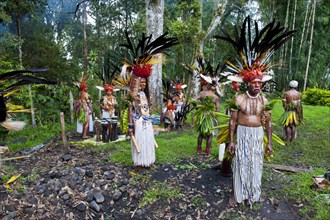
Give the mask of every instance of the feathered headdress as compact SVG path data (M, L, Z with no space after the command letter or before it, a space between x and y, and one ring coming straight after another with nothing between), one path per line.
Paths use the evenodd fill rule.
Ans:
M270 58L276 50L289 40L293 35L295 31L290 31L274 21L265 26L262 30L259 31L257 21L254 22L254 34L252 34L252 29L250 19L248 15L245 19L240 31L236 28L234 38L230 37L228 33L222 28L223 36L215 36L215 38L227 41L234 47L239 56L239 60L237 60L237 64L234 64L228 60L226 63L228 69L233 75L228 76L228 79L238 82L249 82L254 79L260 79L263 81L268 81L273 77L269 74L270 66Z
M126 74L126 69L130 67L135 76L145 78L149 77L152 71L152 65L161 62L160 57L156 56L159 53L163 53L165 49L167 49L176 44L178 45L177 38L166 38L167 32L157 38L151 42L152 35L146 37L144 33L142 34L142 38L138 40L138 44L135 46L133 41L129 38L128 32L125 32L126 36L127 43L119 45L129 49L128 53L129 57L125 58L123 62L124 64L122 71L122 74Z
M96 75L101 79L103 83L103 87L101 86L96 86L99 90L106 91L117 91L120 89L115 89L113 83L114 78L119 74L121 70L121 69L115 64L121 62L118 60L113 60L118 57L116 56L111 56L110 53L107 53L104 57L103 71L101 72L96 72Z
M86 91L87 89L87 81L89 77L89 75L88 75L84 73L83 73L79 80L79 82L74 82L73 84L81 91Z
M185 85L183 81L184 80L176 79L177 80L173 81L173 88L178 89L176 90L181 90L187 87L186 83Z
M19 121L13 121L7 118L7 107L5 101L5 97L6 97L13 93L16 88L23 85L36 84L53 84L57 83L56 81L44 79L36 76L27 75L27 73L34 74L39 73L43 73L49 71L46 69L33 69L31 70L17 70L4 73L0 75L0 83L1 87L0 94L0 124L4 127L9 130L22 130L26 123ZM4 87L2 84L9 81L15 81L14 83L8 86ZM9 109L12 110L14 109Z

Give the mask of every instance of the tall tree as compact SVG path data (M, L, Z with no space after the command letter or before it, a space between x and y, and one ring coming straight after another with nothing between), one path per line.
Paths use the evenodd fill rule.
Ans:
M197 54L194 58L193 56L193 61L192 63L196 66L198 66L198 60L200 57L204 58L204 45L205 41L214 31L217 27L221 25L221 20L224 14L228 1L228 0L222 0L217 1L216 6L217 9L213 18L210 24L205 33L199 40L199 46ZM196 70L195 69L193 73L194 85L198 85L199 84L197 74L198 74ZM194 95L198 95L197 94L199 88L200 87L196 86L194 90ZM201 11L203 7L203 1L201 0L200 3ZM200 24L200 28L202 28L202 20L201 18Z
M147 31L147 35L152 35L151 41L157 38L163 34L164 8L164 0L146 0L146 15ZM154 97L154 105L158 108L160 109L157 110L161 111L162 101L162 64L157 64L153 65L152 73L150 79L151 92L153 97ZM162 56L161 54L158 56Z
M304 81L303 91L307 90L306 89L308 77L308 74L310 61L312 50L313 35L314 31L314 24L315 20L316 6L317 0L314 0L313 7L313 13L312 22L310 38L309 45L308 59L307 60L305 76Z

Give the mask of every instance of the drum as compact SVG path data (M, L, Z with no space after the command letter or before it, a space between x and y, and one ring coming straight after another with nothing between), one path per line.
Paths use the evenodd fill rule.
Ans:
M118 131L117 127L118 123L118 117L116 116L112 117L111 117L109 121L108 119L108 123L109 137L110 141L114 141L118 139Z
M108 119L104 118L101 120L102 130L102 141L105 142L109 142L109 138L108 125L109 124Z

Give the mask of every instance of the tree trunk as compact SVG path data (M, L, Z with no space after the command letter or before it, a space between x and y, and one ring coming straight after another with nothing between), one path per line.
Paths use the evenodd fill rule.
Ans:
M204 37L200 39L199 48L199 49L196 56L192 58L194 59L192 63L196 66L199 65L197 61L198 57L204 57L204 43L206 39L210 36L219 25L221 25L221 20L227 5L228 1L229 0L223 0L222 2L217 4L217 9L214 17L211 22L210 26L208 28ZM199 85L198 72L194 70L193 75L194 85ZM196 96L199 90L199 86L195 86L193 90L193 95ZM200 3L200 8L202 14L203 8L203 0L201 0ZM201 16L200 25L200 31L202 31L202 18Z
M293 78L294 80L294 76L292 74L292 57L293 51L294 35L291 40L290 56L289 65L289 76ZM292 30L296 29L295 28L295 22L296 14L297 4L297 0L295 0L294 5L294 10L293 19Z
M314 23L315 19L316 5L317 0L314 0L313 9L312 25L311 30L309 46L309 51L308 56L306 69L304 81L303 92L306 90L307 83L308 77L309 66L311 53L312 51L312 43L313 37Z
M298 54L298 58L300 58L301 54L302 46L303 44L305 31L306 27L307 19L309 11L310 1L308 1L306 7L306 11L304 20L302 33L300 41ZM295 76L297 73L299 65L300 67L299 63L299 59L297 59L296 66Z
M20 16L17 12L16 14L16 28L18 40L19 40L18 49L19 60L20 68L23 69L23 56L22 45L21 28L21 21ZM36 126L35 116L34 105L33 101L31 85L29 85L28 88L29 95L30 99L31 111L31 115L32 127L35 128Z
M164 0L146 0L146 11L147 35L152 34L152 41L163 34L163 27L164 5ZM155 64L152 68L152 73L150 78L149 83L151 94L153 98L154 107L161 113L162 103L162 64Z
M87 10L86 12L87 2L83 3L83 13L82 17L83 27L83 65L84 73L87 74L88 72L88 55L87 38Z

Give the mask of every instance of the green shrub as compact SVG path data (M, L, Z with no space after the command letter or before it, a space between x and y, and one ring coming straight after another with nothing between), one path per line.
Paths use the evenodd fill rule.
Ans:
M308 88L304 93L302 97L304 104L313 105L326 106L330 106L330 90L319 89L315 88Z

